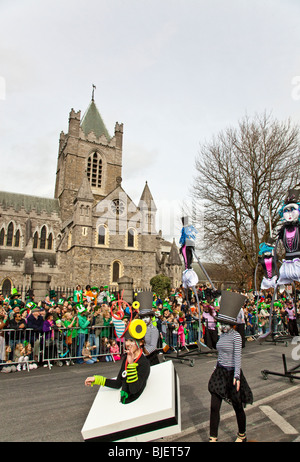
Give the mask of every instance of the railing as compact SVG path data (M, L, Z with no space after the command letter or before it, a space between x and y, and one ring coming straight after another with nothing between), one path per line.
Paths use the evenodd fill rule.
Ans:
M0 333L0 363L17 367L17 370L28 370L32 369L31 365L44 363L45 366L51 367L53 362L60 366L65 364L69 365L75 362L82 363L86 362L89 363L99 361L115 361L120 359L124 351L124 339L118 339L115 335L113 326L93 326L93 328L87 328L85 334L79 327L65 328L52 328L47 332L38 332L32 329L3 329ZM91 358L86 355L82 351L87 341L90 343ZM111 349L113 342L118 348L115 350Z
M80 363L90 363L98 361L118 361L124 352L125 348L124 340L116 337L113 325L108 326L95 326L85 329L84 334L79 327L65 328L53 328L48 332L38 332L32 329L3 329L0 333L0 366L10 366L18 370L30 370L36 368L39 364L51 368L54 363L60 366L71 365L75 362ZM159 324L159 341L157 346L160 349L167 345L175 349L180 348L182 341L178 333L178 328L173 324ZM269 318L261 320L251 328L245 324L245 337L249 339L257 339L260 335L269 332ZM199 336L199 321L185 321L185 336L184 343L187 347L197 341ZM279 334L288 333L287 324L280 318L275 324L273 331ZM85 356L82 351L87 340L91 346L90 357ZM200 323L200 336L202 340L205 326ZM113 342L119 348L111 350Z

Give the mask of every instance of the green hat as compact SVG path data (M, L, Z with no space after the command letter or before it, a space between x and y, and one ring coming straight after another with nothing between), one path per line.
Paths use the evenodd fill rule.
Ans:
M77 310L80 314L88 310L86 308L83 304L79 303L78 303L74 306L78 309Z
M64 298L60 298L57 303L59 305L63 305L64 301L65 301Z
M16 300L11 300L10 306L13 308L17 307L21 307L22 303L23 302L19 299L14 299Z
M25 306L26 308L31 310L37 307L36 303L35 303L31 301L30 301L28 302L27 302Z
M169 312L173 313L173 311L170 306L170 305L163 307L163 309L161 311L161 315L163 315L164 311L168 310Z
M16 288L13 288L11 293L11 297L20 296L21 295Z

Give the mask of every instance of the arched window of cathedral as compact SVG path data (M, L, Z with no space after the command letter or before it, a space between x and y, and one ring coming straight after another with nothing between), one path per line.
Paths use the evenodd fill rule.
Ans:
M106 245L107 243L107 227L104 225L99 225L97 229L97 236L98 234L97 243L99 245Z
M14 230L14 226L12 222L10 222L8 226L7 232L7 236L6 245L8 246L12 246L13 240Z
M40 249L45 249L46 247L46 236L47 232L46 230L46 226L44 225L41 230L40 245Z
M112 273L112 282L117 282L120 276L120 262L116 261L113 262Z
M11 295L12 285L12 283L10 279L7 278L3 280L2 285L2 294L6 297Z
M4 245L5 233L5 231L3 227L0 232L0 245Z
M36 249L38 248L38 233L37 230L34 234L33 241L33 248Z
M88 157L87 168L87 174L91 187L100 188L101 188L102 182L102 160L100 155L98 152L94 152Z
M15 247L19 247L20 243L20 230L17 230L15 236L15 240L14 245Z
M135 240L136 233L134 229L133 228L129 228L127 232L127 247L134 248L135 246Z
M52 250L53 242L53 237L52 233L50 233L47 240L47 248L48 250Z

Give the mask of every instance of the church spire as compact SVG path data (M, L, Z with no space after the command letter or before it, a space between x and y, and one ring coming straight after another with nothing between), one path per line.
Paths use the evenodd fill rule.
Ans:
M90 103L82 119L81 123L81 127L86 136L91 132L94 132L97 137L104 135L109 141L111 138L105 125L99 112L94 100L94 91L97 87L93 84L92 94L92 98Z

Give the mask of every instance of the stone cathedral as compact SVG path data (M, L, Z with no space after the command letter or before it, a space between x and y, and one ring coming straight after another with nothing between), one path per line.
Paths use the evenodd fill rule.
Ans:
M176 244L163 240L161 231L156 232L156 207L147 180L138 204L134 203L122 187L123 125L117 122L114 128L114 135L110 136L94 100L94 93L84 116L72 109L69 115L68 133L61 132L59 139L54 199L0 191L0 286L5 294L9 292L11 287L23 286L34 288L46 281L53 287L73 287L78 284L84 286L88 284L99 286L104 285L117 287L119 278L126 276L132 279L134 287L149 287L150 279L158 273L163 273L170 277L174 288L180 284L182 265Z

